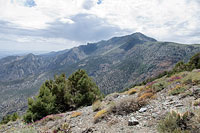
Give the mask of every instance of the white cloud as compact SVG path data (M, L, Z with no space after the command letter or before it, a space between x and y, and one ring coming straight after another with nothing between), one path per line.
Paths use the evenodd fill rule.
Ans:
M65 21L65 23L67 19L70 20L69 17L76 14L81 13L83 9L82 6L84 2L84 0L35 0L36 6L30 7L25 6L24 4L27 0L11 0L13 1L7 0L0 0L0 20L8 21L17 26L20 28L29 29L44 29L49 27L49 23L53 23L57 20L61 19L61 21ZM65 18L65 20L62 19ZM71 20L70 23L72 22Z
M95 34L96 30L105 28L104 24L108 27L119 27L121 31L115 31L122 34L126 31L141 32L158 40L165 41L176 41L184 43L196 43L200 42L199 24L200 22L200 3L196 0L34 0L35 6L26 6L24 3L28 0L0 0L0 21L10 22L5 26L21 29L28 29L39 33L42 29L42 35L49 32L56 33L54 37L46 39L52 41L56 44L67 43L71 44L70 42L78 40L83 40L81 33L88 33L83 31L89 30L84 28L89 26L92 24L85 21L91 21L91 18L85 19L79 18L73 16L82 16L79 14L89 14L87 15L81 15L86 17L94 17L92 22L97 23L96 28L91 28L93 31L87 32L90 33ZM26 36L18 38L18 42L26 43L30 43L30 40L35 42L35 34L32 38ZM56 26L62 29L66 29L71 33L61 32L54 32L55 28L55 24L61 24ZM67 36L61 35L62 39L58 34L71 34L78 33L78 35L74 36L72 41ZM40 34L38 33L38 38L36 39L42 41ZM93 21L97 19L100 23ZM61 27L63 26L68 26L69 28ZM84 20L84 24L80 22ZM110 34L106 37L106 38L110 37ZM15 32L16 36L19 33ZM90 25L84 25L89 23ZM92 39L96 41L96 38ZM15 38L13 41L17 41ZM43 41L38 43L44 43ZM81 29L82 31L77 31ZM33 38L33 40L29 39Z
M34 7L31 8L23 6L20 0L20 3L17 1L12 2L8 0L0 0L0 20L7 21L11 23L16 27L30 29L39 29L48 27L48 24L45 22L51 22L55 21L51 17L46 15L43 13L42 13Z
M189 1L187 0L130 0L105 0L99 5L93 7L91 12L101 18L106 18L109 23L119 26L122 29L133 29L131 30L142 32L155 37L162 40L166 38L169 39L169 35L175 36L186 35L186 36L190 34L199 27L198 25L200 22L200 16L199 18L200 11L199 4L194 0Z
M153 29L169 30L175 28L180 24L184 22L187 22L184 28L185 29L184 34L188 34L188 30L194 30L198 24L200 18L199 17L200 10L199 5L196 0L190 0L192 1L184 0L122 0L104 0L101 4L97 4L99 0L35 0L36 6L30 8L23 5L27 0L12 0L13 2L6 0L0 0L0 19L9 21L21 27L26 28L37 28L41 29L46 28L50 25L49 24L59 19L61 22L68 23L73 23L70 17L81 13L87 13L95 15L101 18L105 19L111 24L119 26L122 29L130 29L143 32L144 31L149 32ZM170 27L169 29L165 29L165 27Z
M67 23L72 24L75 22L70 19L65 18L61 18L60 21L65 24Z

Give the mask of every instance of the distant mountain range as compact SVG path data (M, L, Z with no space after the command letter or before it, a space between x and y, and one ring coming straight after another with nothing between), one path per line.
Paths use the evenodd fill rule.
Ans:
M30 53L33 53L37 55L43 54L48 52L42 51L34 51L36 52L32 51L31 52L27 51L12 51L4 50L0 50L0 59L1 59L8 56L21 56L26 55Z
M95 81L103 93L108 94L116 91L120 91L133 84L143 81L148 78L156 75L163 71L171 68L176 63L181 60L187 61L191 56L200 51L200 45L197 44L191 45L180 44L171 42L160 42L141 33L136 33L125 36L112 38L106 41L102 41L95 43L88 43L87 45L83 45L67 50L40 55L29 54L24 56L11 56L1 59L0 60L0 111L1 115L13 112L17 110L22 112L26 106L26 98L35 95L39 89L40 85L46 80L53 77L56 74L64 73L68 76L77 69L85 69L88 73Z

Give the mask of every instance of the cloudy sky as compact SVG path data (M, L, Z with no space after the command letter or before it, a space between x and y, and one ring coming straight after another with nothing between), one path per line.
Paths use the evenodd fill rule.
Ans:
M200 43L200 0L0 0L0 51L54 51L71 48L89 42L93 42L109 38L113 36L119 36L129 34L136 32L140 32L161 41L172 41L191 44L192 43Z

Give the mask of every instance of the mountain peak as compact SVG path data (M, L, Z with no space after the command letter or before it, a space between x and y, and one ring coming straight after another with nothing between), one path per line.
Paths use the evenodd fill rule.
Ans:
M30 54L27 54L27 56L36 56L32 53L28 53Z
M32 58L36 56L32 53L30 53L24 56L24 57L28 58Z
M130 35L140 35L145 36L143 33L139 32L136 32Z
M142 33L138 32L131 34L130 36L136 39L142 40L145 41L149 41L154 42L158 40L155 39L147 36Z

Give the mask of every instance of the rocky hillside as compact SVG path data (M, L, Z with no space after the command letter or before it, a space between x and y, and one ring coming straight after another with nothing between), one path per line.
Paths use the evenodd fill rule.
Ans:
M13 56L4 58L0 60L0 118L5 114L11 113L17 111L23 112L26 107L27 97L35 95L38 91L42 83L46 80L53 77L56 74L65 73L69 75L74 71L78 69L85 69L89 75L93 78L103 93L107 94L120 91L133 84L143 81L148 78L154 76L167 69L169 69L180 60L186 61L195 53L200 52L200 45L187 45L168 42L160 42L155 40L140 33L135 33L130 35L119 37L115 37L108 40L95 43L91 43L70 49L38 56L31 54L24 56Z
M114 93L107 96L101 101L95 102L92 106L84 107L75 111L68 112L61 114L51 115L44 118L34 123L28 125L24 123L19 119L15 122L11 122L5 125L0 125L0 132L43 132L88 133L94 132L95 133L103 132L106 133L127 133L131 132L138 133L155 133L160 132L160 133L177 131L176 132L180 133L184 132L199 133L200 129L200 70L196 69L191 72L181 72L176 74L169 77L165 76L161 78L142 86L138 86L131 88L127 91L122 93Z

